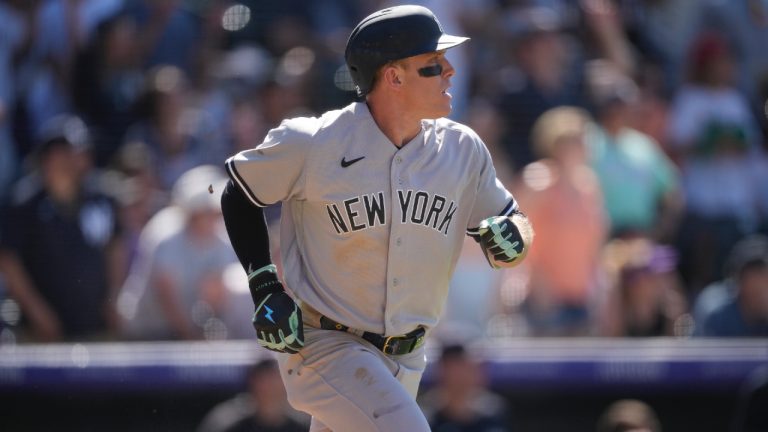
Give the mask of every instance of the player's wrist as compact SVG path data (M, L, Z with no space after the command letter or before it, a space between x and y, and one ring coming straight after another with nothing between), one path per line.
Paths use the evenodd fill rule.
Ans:
M513 267L519 264L528 253L533 237L533 230L527 217L520 210L514 210L510 216L494 216L481 221L479 228L479 242L488 261L492 268Z
M248 281L250 293L255 304L257 304L268 294L284 291L283 287L277 275L276 265L270 264L260 268L249 272L248 275Z

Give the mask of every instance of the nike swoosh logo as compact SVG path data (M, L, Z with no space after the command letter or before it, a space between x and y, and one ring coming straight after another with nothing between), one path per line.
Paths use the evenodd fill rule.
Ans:
M341 167L345 168L365 158L365 156L361 157L347 161L344 156L341 161Z

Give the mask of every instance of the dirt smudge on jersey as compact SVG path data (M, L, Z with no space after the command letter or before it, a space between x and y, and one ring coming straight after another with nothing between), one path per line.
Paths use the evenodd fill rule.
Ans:
M357 379L361 381L368 386L372 385L374 382L374 377L370 375L369 374L366 368L359 368L355 370L354 377Z

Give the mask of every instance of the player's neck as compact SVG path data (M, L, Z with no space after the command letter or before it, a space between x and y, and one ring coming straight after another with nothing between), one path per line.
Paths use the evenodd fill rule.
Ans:
M390 99L373 97L369 97L367 104L370 112L374 120L384 135L396 146L400 148L409 142L421 132L421 119L412 116L405 110L404 110Z

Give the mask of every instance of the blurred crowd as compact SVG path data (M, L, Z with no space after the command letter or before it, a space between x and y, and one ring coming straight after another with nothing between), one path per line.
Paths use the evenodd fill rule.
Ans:
M474 242L467 241L454 277L445 317L434 335L451 341L481 337L576 336L642 337L647 336L768 336L768 122L765 111L768 91L768 2L757 0L427 0L415 1L433 9L447 33L471 36L472 41L447 53L458 72L452 79L453 118L474 127L491 151L500 180L513 192L537 230L536 242L525 264L512 270L491 271ZM218 201L224 181L223 161L230 155L258 144L283 118L312 115L343 106L355 99L342 54L350 28L366 15L391 3L379 0L1 0L0 5L0 343L88 340L167 340L251 338L251 302L244 274L223 233ZM273 226L281 210L271 207L268 217Z

